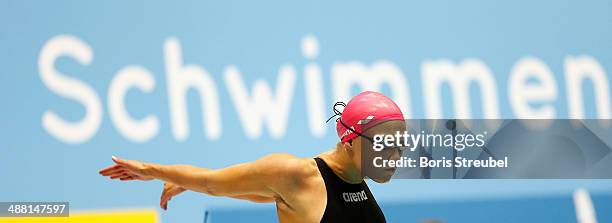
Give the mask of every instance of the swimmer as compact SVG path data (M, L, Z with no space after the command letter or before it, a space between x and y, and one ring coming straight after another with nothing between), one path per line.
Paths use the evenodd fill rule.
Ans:
M272 202L276 204L279 222L386 222L384 215L364 179L368 178L378 183L389 182L396 168L362 168L362 156L370 156L363 152L373 146L372 136L378 134L392 134L406 129L403 115L399 108L391 99L377 92L366 91L355 96L346 104L341 102L334 104L334 116L340 116L336 120L336 126L339 142L332 149L313 158L300 158L287 154L271 154L252 162L243 163L221 169L209 169L186 165L164 165L112 157L114 164L100 171L101 175L122 181L137 180L145 181L157 179L165 182L160 202L160 207L166 211L168 202L171 198L187 190L198 192L214 196L221 196L258 202ZM398 148L389 147L378 153L389 159L399 159L402 151ZM344 106L343 111L337 110L339 106Z

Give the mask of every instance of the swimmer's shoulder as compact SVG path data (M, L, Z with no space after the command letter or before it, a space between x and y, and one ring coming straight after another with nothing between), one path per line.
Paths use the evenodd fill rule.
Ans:
M297 183L303 180L306 180L311 177L317 177L319 173L318 168L316 162L313 158L307 158L299 157L286 153L275 153L264 156L260 161L265 162L271 164L271 168L279 168L273 172L278 172L279 176L286 177L292 179Z

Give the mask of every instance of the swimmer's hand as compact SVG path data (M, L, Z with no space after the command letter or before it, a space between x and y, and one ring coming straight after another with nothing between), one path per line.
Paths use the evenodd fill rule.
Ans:
M104 176L110 177L110 179L118 179L122 181L137 180L141 180L146 181L155 179L144 172L146 172L146 167L145 163L139 161L133 160L124 160L113 156L112 160L116 163L98 172Z
M167 210L167 205L168 201L172 199L172 197L173 197L187 190L177 185L167 182L165 184L164 182L164 187L161 196L160 203L160 207L165 210Z

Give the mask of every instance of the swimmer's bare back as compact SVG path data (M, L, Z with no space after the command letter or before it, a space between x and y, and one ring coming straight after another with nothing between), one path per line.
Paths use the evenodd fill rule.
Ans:
M173 197L186 190L190 190L214 196L222 196L247 200L260 203L271 202L276 202L278 216L280 222L320 222L325 211L327 200L325 184L314 158L299 158L286 154L272 154L253 162L244 163L216 170L201 168L189 165L164 165L117 158L113 157L114 164L100 171L101 175L122 181L139 180L150 180L157 179L165 182L160 202L162 208L167 210L167 202Z

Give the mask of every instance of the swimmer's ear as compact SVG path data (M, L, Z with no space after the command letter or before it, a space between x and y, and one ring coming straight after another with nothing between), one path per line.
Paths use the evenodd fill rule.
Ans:
M341 144L345 145L343 146L349 150L352 150L353 148L352 149L353 145L352 140L347 141L349 142L344 142Z

